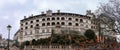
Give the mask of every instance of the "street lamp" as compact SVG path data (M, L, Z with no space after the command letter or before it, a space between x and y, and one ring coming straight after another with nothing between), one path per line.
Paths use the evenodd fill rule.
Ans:
M11 25L9 25L7 26L8 32L8 50L11 50L9 49L9 45L10 33Z

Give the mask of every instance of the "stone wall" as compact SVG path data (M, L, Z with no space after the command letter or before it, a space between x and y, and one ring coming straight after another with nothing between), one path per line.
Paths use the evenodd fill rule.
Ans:
M55 46L25 46L24 50L77 50L81 48L78 47L74 47L68 46L64 46L58 45L60 46L57 45Z

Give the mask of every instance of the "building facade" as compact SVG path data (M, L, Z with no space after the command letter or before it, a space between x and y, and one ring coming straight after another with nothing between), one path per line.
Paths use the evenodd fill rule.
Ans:
M82 36L83 34L85 31L85 30L90 29L96 30L96 26L95 26L93 22L92 24L93 15L90 10L88 10L86 15L83 15L72 13L59 12L61 11L59 9L58 11L53 13L52 10L48 10L48 12L47 10L45 14L43 11L40 15L36 15L34 16L32 15L28 17L24 16L24 20L23 18L20 22L20 27L19 31L15 34L14 39L18 40L18 42L31 41L29 40L35 39L46 38L51 36L52 30L55 30L55 33L61 33L62 30L71 30L78 31Z

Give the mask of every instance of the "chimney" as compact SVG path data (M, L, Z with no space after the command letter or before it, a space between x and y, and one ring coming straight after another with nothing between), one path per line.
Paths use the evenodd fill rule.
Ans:
M44 14L44 12L41 12L41 14Z
M31 17L33 17L33 14L31 14Z
M60 13L60 10L57 10L57 13Z
M87 15L91 14L91 10L87 10Z
M24 19L26 19L26 16L24 16Z
M48 16L52 15L52 10L48 10L47 12L46 10L46 15Z

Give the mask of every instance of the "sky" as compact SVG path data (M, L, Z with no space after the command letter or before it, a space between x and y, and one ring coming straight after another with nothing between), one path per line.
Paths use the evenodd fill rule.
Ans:
M54 13L55 12L58 10L61 10L61 12L67 12L72 13L83 14L83 16L86 12L86 10L92 10L93 13L98 7L99 7L100 3L106 3L109 1L107 0L0 0L0 34L1 34L3 38L8 38L8 34L7 25L11 25L12 26L10 35L11 37L9 38L13 39L14 34L16 33L20 26L20 20L21 20L25 17L23 16L27 16L27 17L31 15L31 14L36 15L38 15L42 13L40 12L46 11L50 9L51 11L52 9Z

